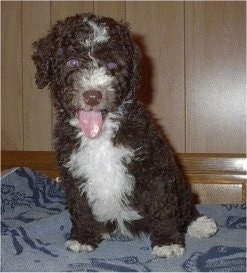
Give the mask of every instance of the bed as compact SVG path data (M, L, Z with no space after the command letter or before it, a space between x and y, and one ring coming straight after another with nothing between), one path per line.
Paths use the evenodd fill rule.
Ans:
M30 160L36 163L20 162L29 167L13 167L7 166L6 154L1 158L4 162L1 183L2 200L1 204L2 218L1 224L2 228L1 251L1 271L8 272L32 272L37 271L41 272L102 271L132 272L136 271L165 272L195 271L200 272L218 272L222 271L237 272L246 272L246 206L244 202L219 204L197 204L198 210L202 213L214 218L218 222L219 230L215 236L208 239L197 239L186 236L186 252L184 256L170 259L158 258L152 255L148 236L143 235L138 239L130 239L124 236L112 237L102 242L95 251L87 254L77 254L69 252L64 248L64 244L69 234L71 225L62 190L59 183L53 177L56 173L50 173L49 177L40 170L30 168L31 164L36 164L39 160L47 162L51 159L44 159ZM43 163L44 169L50 169Z

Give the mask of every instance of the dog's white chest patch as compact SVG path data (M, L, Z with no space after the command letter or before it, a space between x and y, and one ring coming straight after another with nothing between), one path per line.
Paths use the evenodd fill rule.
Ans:
M126 165L123 162L130 162L134 154L133 150L122 146L114 146L111 140L113 134L118 124L110 119L107 119L104 124L101 136L95 139L88 139L82 136L82 142L80 148L72 153L68 166L69 168L75 178L85 177L87 181L81 184L79 188L82 194L86 194L89 203L98 222L116 221L120 232L124 234L129 234L124 224L124 221L129 222L133 220L137 220L142 218L137 212L129 206L128 197L132 195L133 187L135 182L133 177L128 174Z

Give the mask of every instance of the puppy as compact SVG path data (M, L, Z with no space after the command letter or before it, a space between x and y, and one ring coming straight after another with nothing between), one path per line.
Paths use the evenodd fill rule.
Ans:
M146 233L150 234L152 253L160 257L175 257L185 253L185 233L197 237L208 237L216 233L217 226L213 219L199 215L193 203L190 189L185 182L168 145L155 125L153 120L137 97L140 79L138 70L139 54L137 46L131 38L128 25L105 17L98 17L92 14L83 14L67 18L63 21L58 21L45 37L34 43L35 52L32 56L37 69L36 82L39 89L49 85L57 112L57 123L55 129L55 151L63 186L65 190L72 223L70 238L65 244L66 248L74 252L88 252L94 250L107 234L119 233L130 236Z

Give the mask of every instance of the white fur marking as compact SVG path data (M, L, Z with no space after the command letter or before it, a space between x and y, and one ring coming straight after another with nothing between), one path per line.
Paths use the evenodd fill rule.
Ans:
M70 250L71 251L76 253L83 252L89 252L93 251L93 247L90 245L82 244L75 240L70 240L66 241L65 245L66 249Z
M97 25L95 22L91 21L87 21L87 19L86 18L85 22L88 22L89 26L93 29L93 34L87 39L83 42L83 45L88 48L89 47L94 47L92 46L96 43L101 43L106 42L109 40L109 36L107 31L107 27L106 27L102 25Z
M92 62L93 66L97 68L98 68L98 64L96 59L92 56L90 50L88 53L89 58L93 61Z
M93 35L93 43L98 43L107 42L109 38L107 31L107 28L106 27L101 25L97 25L95 22L91 21L89 21L88 24L92 27L94 32Z
M74 117L75 118L71 118L69 121L69 124L73 127L80 128L79 122L78 118Z
M100 222L117 221L119 231L124 234L129 235L129 233L125 226L124 221L129 222L133 220L137 220L142 218L137 212L129 206L128 197L132 195L133 187L135 182L133 177L128 174L126 166L123 164L123 160L129 162L134 155L134 151L123 146L114 146L111 140L119 126L118 120L113 121L112 118L119 118L120 115L108 114L102 129L102 133L98 138L90 139L83 136L80 148L73 152L67 165L74 177L76 178L87 177L87 183L82 183L79 188L82 194L86 194L89 203L96 218ZM69 123L76 125L75 118Z
M103 241L104 240L110 240L111 239L111 235L108 233L103 233L101 237Z
M79 74L78 75L78 81L79 87L83 88L85 90L93 90L91 89L105 90L112 91L112 87L113 77L110 76L106 74L106 69L103 67L99 67L101 68L97 68L86 70L88 69L83 69L81 73Z
M154 246L152 253L153 254L159 257L169 258L174 257L182 256L185 252L185 248L180 245L176 244L171 244L173 245L165 245L160 247L158 246Z
M189 225L187 232L189 236L200 238L207 238L213 235L217 232L218 228L216 223L213 219L206 216L202 216L200 217L199 217Z

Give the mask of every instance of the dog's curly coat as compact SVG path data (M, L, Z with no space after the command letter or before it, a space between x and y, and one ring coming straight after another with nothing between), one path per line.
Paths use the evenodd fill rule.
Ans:
M75 252L92 251L107 233L119 232L129 235L137 235L142 232L149 233L154 255L165 257L178 256L184 254L185 233L198 237L209 237L218 230L214 221L208 217L199 215L193 203L191 192L175 162L172 152L142 104L137 99L140 78L138 71L139 50L130 37L128 25L124 23L119 23L110 18L98 17L92 14L83 14L67 18L63 21L59 21L44 38L34 43L35 51L32 57L37 68L36 81L39 88L44 88L48 83L53 95L58 121L55 128L55 149L63 186L66 192L69 211L71 215L72 227L70 238L65 244L68 249Z

